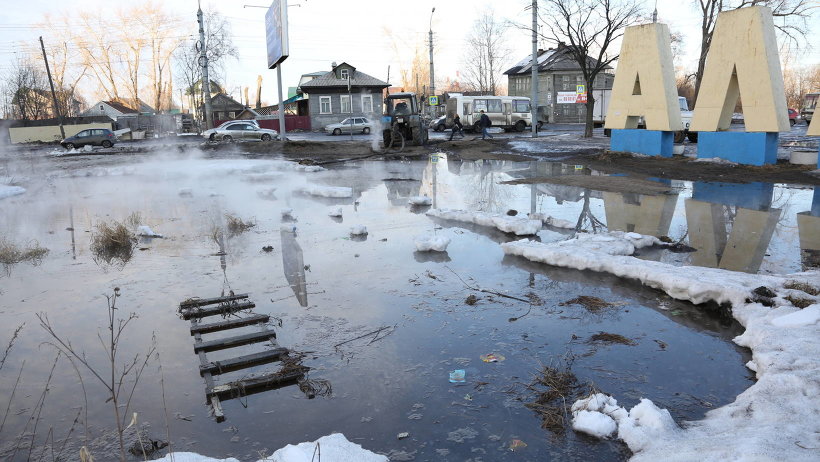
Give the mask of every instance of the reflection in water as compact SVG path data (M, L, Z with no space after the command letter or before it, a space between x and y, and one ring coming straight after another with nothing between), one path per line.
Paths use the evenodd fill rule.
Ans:
M797 218L801 255L801 263L804 270L820 267L820 187L815 187L811 209L797 214Z
M781 209L771 208L773 185L761 183L737 184L696 182L693 186L693 198L685 200L685 205L690 245L698 250L692 254L693 265L756 273L759 269L777 223L781 214Z
M603 196L607 225L610 230L618 230L656 236L667 236L678 199L678 194L660 195L650 195L626 193L622 194L609 192L603 192Z
M306 307L308 306L307 294L305 268L302 249L296 240L295 232L280 230L284 275L301 306Z

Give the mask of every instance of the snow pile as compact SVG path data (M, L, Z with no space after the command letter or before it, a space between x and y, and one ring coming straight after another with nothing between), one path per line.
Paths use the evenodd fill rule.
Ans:
M717 164L735 166L739 165L738 163L721 158L717 157L710 158L698 158L693 161L696 162L700 162L713 163Z
M646 285L660 290L675 298L699 304L710 301L731 304L731 313L745 328L745 332L734 339L735 344L752 349L752 359L746 365L756 373L757 382L737 397L734 402L710 411L702 421L687 422L683 430L677 427L667 412L656 407L650 400L644 399L624 417L615 400L605 396L595 396L586 403L575 402L573 428L598 436L613 435L610 419L617 424L617 436L626 442L634 454L632 461L810 460L818 445L820 402L816 397L820 392L820 343L817 338L820 315L820 299L796 288L803 284L820 288L820 270L783 276L751 274L701 267L677 267L661 262L641 260L631 256L628 250L651 244L654 238L627 233L610 233L599 236L589 235L558 243L542 244L524 240L501 245L505 252L548 264L584 270L589 269L639 281ZM773 308L751 301L754 289L764 285L774 292ZM787 300L789 296L809 300L811 305L801 310Z
M507 233L513 233L517 235L532 235L537 233L542 227L542 222L539 220L535 220L522 217L515 217L498 214L492 214L484 212L473 212L461 210L441 209L435 209L427 212L427 215L443 219L471 223L482 226L495 227L500 230Z
M287 161L280 161L274 163L273 168L280 171L285 171L308 172L316 172L325 171L326 169L318 165L303 165L298 163Z
M415 236L415 242L416 250L421 252L432 251L444 252L451 241L449 237L439 235L435 235L427 234L429 235Z
M422 206L427 206L432 205L432 199L426 195L424 196L414 196L409 198L408 203L409 205Z
M348 187L336 187L316 185L309 185L296 189L297 192L304 194L315 196L331 198L345 198L352 197L353 193L352 188Z
M390 462L387 457L364 449L359 445L348 441L341 432L322 437L314 442L304 442L297 445L288 445L276 451L273 455L257 462L313 462L317 444L321 451L321 461L326 462Z
M338 208L334 208L332 209L328 212L328 216L333 217L342 217L342 209L343 208L339 207Z
M27 189L17 186L0 185L0 199L2 199L25 193Z
M257 187L256 192L259 197L266 198L273 198L275 195L275 191L278 189L274 187L261 187L263 188L258 188Z
M527 216L533 220L540 220L543 224L554 227L558 228L569 229L575 229L576 225L575 223L566 220L560 219L541 213L531 213Z
M368 233L367 228L363 225L355 225L350 227L350 235L357 236L363 235L367 235Z
M236 458L219 459L212 458L189 452L173 452L160 459L155 459L154 462L239 462Z
M154 232L149 226L145 225L140 225L138 228L137 233L139 236L153 238L163 238L163 235Z

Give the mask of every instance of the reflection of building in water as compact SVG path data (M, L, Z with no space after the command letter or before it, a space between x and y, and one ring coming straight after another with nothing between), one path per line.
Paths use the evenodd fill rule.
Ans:
M820 268L820 187L815 187L811 210L803 212L797 213L797 220L801 253L801 260L804 271L813 268Z
M303 252L296 239L295 233L283 230L280 232L281 238L281 244L283 263L284 275L301 306L306 307L308 304L307 296L305 268L303 258Z
M773 185L761 183L737 184L696 182L693 186L693 197L685 201L686 216L688 227L689 245L698 250L691 254L692 263L699 266L716 267L724 269L754 273L758 271L781 213L781 209L771 208Z
M603 192L603 196L607 227L611 230L618 230L656 236L663 236L668 235L669 229L674 213L678 198L678 194L650 195L627 193L622 194L609 192Z

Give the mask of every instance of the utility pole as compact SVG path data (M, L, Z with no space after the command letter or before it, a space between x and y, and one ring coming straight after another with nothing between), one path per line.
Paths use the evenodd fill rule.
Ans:
M210 83L208 71L208 61L205 42L204 28L203 13L200 5L197 15L199 27L199 42L200 52L199 63L202 67L202 82L201 86L204 93L205 119L206 123L206 129L210 129L213 128L213 115L211 109L211 100Z
M537 138L537 119L538 97L538 69L537 30L537 0L532 0L532 51L531 74L531 105L530 109L531 113L531 134L532 138Z
M59 126L62 139L66 138L63 125L63 119L59 107L49 66L42 36L40 36L39 39L47 72L48 77L53 101L54 112L58 119Z
M429 52L430 74L430 92L429 96L435 96L434 66L433 51L434 46L433 42L432 19L433 14L435 11L435 7L433 7L431 12L429 28ZM434 109L431 108L431 117L433 114ZM428 102L429 104L429 97Z

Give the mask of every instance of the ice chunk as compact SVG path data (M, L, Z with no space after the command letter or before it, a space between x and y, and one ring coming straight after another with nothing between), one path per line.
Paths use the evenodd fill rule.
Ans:
M315 185L307 185L296 190L296 191L304 194L321 197L334 198L345 198L352 197L353 193L352 188L348 187L338 187Z
M451 241L449 237L445 236L428 234L429 235L416 236L415 241L416 251L435 251L444 252Z
M531 213L527 216L533 220L540 220L543 224L557 228L568 229L575 229L576 225L575 223L565 220L557 218L541 213Z
M426 195L424 196L415 196L408 198L408 205L425 206L432 205L432 199Z
M374 453L363 448L359 445L351 442L341 433L337 433L319 438L316 442L304 442L297 445L288 445L274 452L274 454L263 460L273 462L310 462L316 460L314 456L317 446L321 448L321 457L323 461L332 462L390 462L386 456Z
M583 432L599 438L607 438L614 434L617 429L617 424L612 418L602 413L594 411L581 410L574 413L572 421L572 426L574 430Z
M138 235L144 237L157 238L161 238L164 236L162 235L154 232L149 226L145 225L140 225L138 228L137 233Z
M293 209L291 208L286 208L281 210L281 217L284 219L289 218L293 218Z
M343 213L342 214L342 209L343 208L339 207L337 208L333 208L328 212L328 216L333 217L342 217Z
M362 235L367 235L368 233L366 226L362 225L355 225L350 227L350 234L355 236Z
M162 458L154 460L154 462L239 462L236 458L219 459L212 458L189 452L173 452Z
M22 194L26 192L26 189L18 186L0 185L0 199L2 199L13 196Z
M797 327L813 325L817 323L820 319L820 304L815 304L810 306L783 316L777 317L771 320L771 324L778 327Z
M461 210L439 209L434 209L427 212L427 215L443 219L471 223L482 226L495 227L501 231L518 235L529 235L536 234L542 227L542 222L539 220L534 220L522 217L515 217L497 214L493 214L482 212L473 212Z

